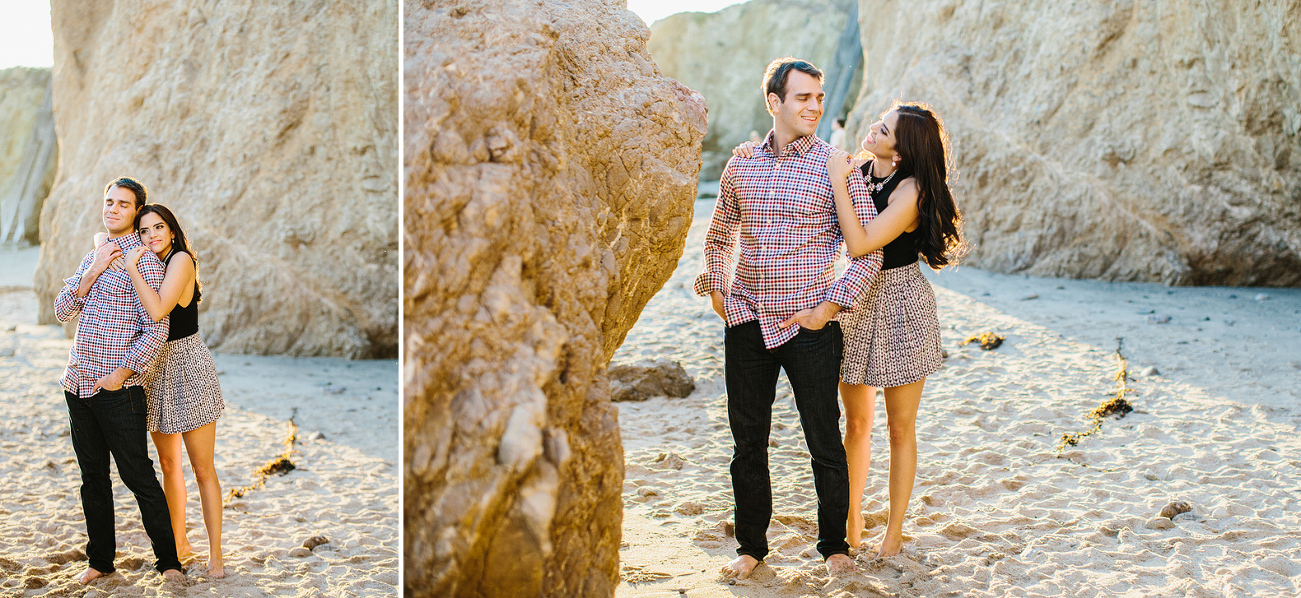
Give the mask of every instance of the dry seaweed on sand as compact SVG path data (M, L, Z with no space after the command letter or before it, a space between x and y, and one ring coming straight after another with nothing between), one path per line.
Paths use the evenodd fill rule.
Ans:
M1114 378L1118 383L1118 387L1114 395L1108 400L1089 412L1088 416L1093 426L1088 431L1077 433L1064 433L1056 448L1059 455L1068 446L1075 446L1084 438L1100 430L1103 419L1113 415L1123 418L1126 414L1133 411L1133 407L1125 397L1133 390L1128 385L1128 363L1122 353L1123 343L1123 338L1118 338L1118 346L1116 350L1116 356L1119 362L1119 369Z
M283 444L286 448L281 454L270 460L254 472L256 479L254 483L240 488L229 490L222 505L229 505L234 499L242 497L254 490L264 487L267 479L273 474L285 475L296 468L295 464L290 460L290 456L297 452L294 447L298 436L298 428L294 420L296 413L296 407L292 412L288 423L290 427L289 433Z
M1007 339L992 332L983 332L978 335L967 338L960 344L963 346L975 342L979 342L981 350L992 350L997 348Z

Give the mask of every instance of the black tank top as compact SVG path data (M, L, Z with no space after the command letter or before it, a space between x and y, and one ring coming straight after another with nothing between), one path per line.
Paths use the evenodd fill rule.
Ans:
M197 309L201 296L198 284L196 279L193 296L188 306L182 307L179 303L170 311L169 332L167 341L171 341L185 338L198 332ZM163 262L169 264L176 251L172 251Z
M918 229L911 232L903 232L895 239L882 248L883 254L882 271L909 265L918 261L918 243L920 236ZM868 161L861 168L863 174L869 185L869 191L876 188L876 184L882 184L880 190L871 193L872 198L878 214L884 211L889 205L889 196L903 179L907 178L908 174L897 171L893 177L888 176L880 178L872 176L872 162Z

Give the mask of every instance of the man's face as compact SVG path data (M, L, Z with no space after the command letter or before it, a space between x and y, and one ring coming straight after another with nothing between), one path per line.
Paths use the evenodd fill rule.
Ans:
M784 132L796 138L814 134L823 112L823 103L824 95L821 83L814 77L797 70L792 70L788 75L785 100L780 102L777 94L769 94L768 99L774 114L774 127L780 132Z
M131 190L116 186L112 186L105 195L102 208L102 218L105 226L110 235L115 238L133 231L135 218L137 211L136 196Z

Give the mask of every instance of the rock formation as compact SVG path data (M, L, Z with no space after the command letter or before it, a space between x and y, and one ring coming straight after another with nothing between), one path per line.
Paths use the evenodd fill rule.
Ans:
M772 127L772 118L765 109L762 81L766 66L775 58L791 56L808 60L825 71L828 77L835 76L830 70L847 17L852 8L851 0L753 0L713 13L680 13L655 21L649 51L665 74L700 92L705 97L709 111L709 130L704 141L702 178L717 180L735 145L748 139L752 130L764 135ZM853 106L858 86L855 82L844 106Z
M973 248L965 263L999 272L1194 285L1301 285L1301 74L1298 0L1269 0L1247 7L1224 0L1208 2L1132 0L1066 4L1039 0L992 5L933 0L904 4L874 0L859 3L866 64L864 88L849 127L858 137L893 98L928 101L940 110L951 132L958 175L955 189L966 217L965 235Z
M127 0L80 2L54 0L51 10L55 49L54 108L61 151L59 174L41 215L42 252L35 283L41 302L41 322L53 322L53 297L90 247L93 233L101 229L99 203L105 182L119 175L137 176L151 189L150 199L174 208L198 255L205 288L199 324L209 345L222 351L363 358L396 356L397 341L397 5L396 1L354 3L179 0L167 3Z
M623 463L615 409L610 402L606 365L647 302L673 273L690 225L706 117L703 98L658 71L645 47L650 31L618 1L514 2L510 0L406 1L405 8L404 401L405 592L408 597L503 596L611 596L617 583Z
M38 223L41 206L52 185L57 163L57 144L52 113L50 68L18 68L0 70L0 123L4 123L4 133L0 138L0 243L24 242L34 244L39 241Z

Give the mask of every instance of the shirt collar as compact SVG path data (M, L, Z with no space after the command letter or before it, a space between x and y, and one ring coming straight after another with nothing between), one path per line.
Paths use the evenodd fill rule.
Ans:
M110 241L117 243L120 249L128 249L142 244L139 233L134 231L115 239L110 239Z
M798 138L787 146L787 151L793 151L795 157L801 157L807 152L812 149L816 142L816 135L810 135ZM765 138L762 147L771 155L775 155L772 150L775 137L775 130L770 130L768 134Z

